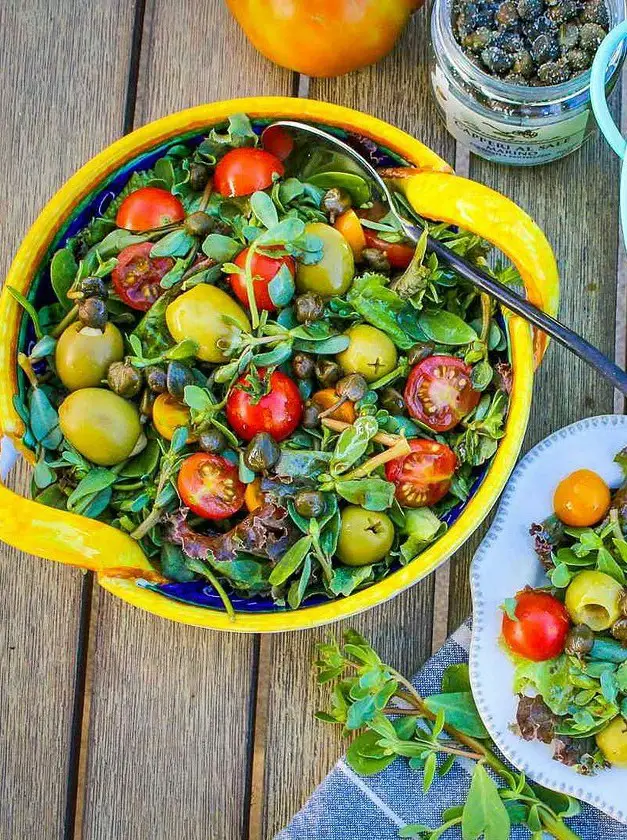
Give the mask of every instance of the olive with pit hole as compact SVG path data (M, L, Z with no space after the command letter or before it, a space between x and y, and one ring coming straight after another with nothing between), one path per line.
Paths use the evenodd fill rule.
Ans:
M611 721L608 726L596 735L596 742L604 757L611 765L622 768L627 768L627 722L622 715L619 715Z
M79 322L74 322L67 327L59 338L55 350L55 366L62 383L70 391L101 385L106 378L109 367L113 362L121 361L124 355L124 345L121 333L115 325L107 323L103 331L90 327L85 327Z
M565 598L565 606L573 621L578 624L585 624L595 632L601 632L610 628L621 615L620 602L624 590L621 584L610 576L602 572L594 570L585 570L576 575L567 588Z
M107 389L89 387L75 391L68 395L59 408L59 425L66 440L88 460L100 466L112 466L126 460L134 451L142 434L138 409L133 404Z
M391 549L395 536L394 526L391 520L385 513L369 511L359 506L351 505L344 508L341 513L341 522L337 550L337 555L343 564L351 566L363 566L375 563L383 559Z
M143 378L141 372L128 362L114 362L109 367L107 374L107 382L111 390L120 396L126 398L133 398L140 392L143 382Z
M397 353L396 348L391 339L382 331L365 323L348 328L345 333L351 339L348 348L337 355L337 360L345 373L359 373L369 382L373 382L394 370L397 364Z
M244 454L244 461L247 467L254 472L263 472L272 468L279 460L281 453L281 448L271 435L266 432L261 432L254 435L246 447Z

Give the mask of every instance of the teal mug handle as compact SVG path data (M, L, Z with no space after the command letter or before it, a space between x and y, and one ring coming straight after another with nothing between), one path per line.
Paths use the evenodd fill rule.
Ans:
M623 21L609 32L599 47L592 65L590 82L591 102L593 111L598 124L605 138L618 157L622 160L620 186L620 218L624 238L627 238L627 167L625 163L627 148L627 141L623 137L612 116L609 109L606 96L606 82L607 72L613 56L616 50L627 38L627 21Z

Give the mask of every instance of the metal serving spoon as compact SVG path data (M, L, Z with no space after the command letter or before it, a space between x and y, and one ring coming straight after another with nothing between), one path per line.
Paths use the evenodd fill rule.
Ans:
M427 251L435 253L440 261L446 263L472 284L542 331L576 355L597 371L619 391L627 397L627 374L599 350L582 337L479 268L473 265L430 236L427 240ZM374 182L380 194L401 226L407 238L417 243L423 231L420 227L407 220L397 206L393 194L379 173L364 157L343 141L316 127L296 121L280 120L270 125L280 126L293 132L304 132L340 150L360 166L369 180Z

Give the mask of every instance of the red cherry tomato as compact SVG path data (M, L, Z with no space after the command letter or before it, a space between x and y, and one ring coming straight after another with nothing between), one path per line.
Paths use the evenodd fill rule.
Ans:
M161 227L171 223L182 221L185 216L185 211L179 199L167 190L154 187L143 187L133 192L124 199L118 210L116 217L116 223L118 227L136 231L143 231Z
M564 605L557 599L548 593L529 589L518 593L516 597L515 620L504 614L502 624L503 637L511 651L533 661L542 661L554 658L562 653L570 624L568 614Z
M293 278L296 270L296 265L294 259L288 256L274 258L255 253L252 260L251 269L253 277L253 288L256 302L259 309L264 309L272 312L277 308L272 301L268 289L268 285L278 272L282 265L286 265ZM248 308L248 297L243 274L230 274L229 279L232 289L236 297ZM234 261L239 267L244 268L249 249L245 248Z
M447 431L455 427L479 402L480 393L472 388L470 376L472 371L460 358L440 355L434 355L423 360L411 370L405 387L404 396L410 415L438 433Z
M263 149L246 147L230 150L216 165L214 176L214 187L221 195L229 197L249 195L258 190L263 190L272 185L274 175L282 176L284 172L284 166L278 158Z
M292 151L294 147L294 142L291 136L287 130L280 126L270 126L263 131L261 138L262 147L281 161L285 161Z
M396 486L395 496L401 506L413 508L433 505L444 497L449 490L457 462L456 454L445 444L425 439L412 439L408 441L412 450L410 454L390 461L385 464L385 472L387 480L393 482Z
M178 476L178 492L184 504L201 517L217 520L229 517L238 512L243 505L246 486L238 479L238 467L222 456L202 453L196 453L183 460Z
M416 247L402 243L390 243L377 236L376 231L364 226L364 232L366 240L366 244L368 248L374 248L385 254L392 268L403 269L408 267L413 257Z
M260 368L257 372L259 382L253 381L252 374L248 373L242 376L231 390L228 397L225 409L228 423L238 436L247 441L251 440L258 432L266 432L272 435L276 441L280 441L288 437L298 426L302 415L303 403L298 387L286 374L276 370L267 377L264 369ZM263 396L258 396L259 384Z
M150 257L150 252L154 243L147 242L128 246L119 253L117 264L112 272L112 283L117 294L127 305L136 310L147 311L165 290L160 285L161 278L174 266L174 260L170 257Z

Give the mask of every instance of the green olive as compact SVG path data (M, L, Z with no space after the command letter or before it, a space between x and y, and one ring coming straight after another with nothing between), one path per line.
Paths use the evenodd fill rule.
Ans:
M90 461L101 466L111 466L121 462L130 456L137 444L141 433L139 413L133 404L109 390L89 387L74 391L63 402L59 408L59 416L60 428L68 442Z
M318 222L306 224L306 232L322 240L323 248L323 256L319 263L308 265L299 263L296 275L296 287L299 292L314 292L324 297L344 294L350 286L354 275L354 259L352 250L346 239L334 228L326 224Z
M337 356L337 360L346 374L353 373L360 373L368 382L372 382L391 372L397 366L397 352L395 346L389 337L383 331L366 324L352 326L345 333L350 339L349 347Z
M55 362L58 375L65 387L71 391L100 385L106 377L109 366L114 362L121 361L124 355L124 345L121 333L115 325L107 322L103 333L101 330L83 326L80 322L75 322L67 327L58 340L55 351Z
M343 564L351 566L360 566L373 564L384 558L391 548L394 538L394 526L391 520L385 513L368 511L362 507L350 505L344 508L341 514L341 523L337 549L337 555Z
M587 570L579 573L572 581L568 587L565 598L565 605L573 621L578 624L587 624L594 632L599 632L609 629L621 615L620 602L623 591L622 585L608 575L599 571Z
M612 765L618 767L627 768L627 723L623 717L619 715L610 722L608 726L596 735L596 743L606 760Z
M243 309L225 292L213 286L205 284L199 284L178 297L168 305L166 312L166 320L169 331L177 342L190 338L198 344L197 358L205 362L220 363L227 361L227 357L217 342L227 341L233 336L235 329L233 325L224 319L225 314L233 319L243 331L249 332L251 328L250 323Z

